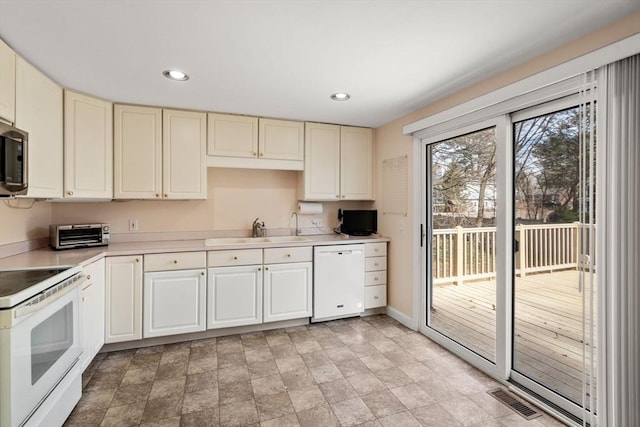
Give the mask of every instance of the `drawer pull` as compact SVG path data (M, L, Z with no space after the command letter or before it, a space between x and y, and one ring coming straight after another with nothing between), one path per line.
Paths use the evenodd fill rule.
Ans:
M87 275L86 279L89 280L91 279L91 276L89 275Z
M375 261L374 266L378 267L376 266L379 266L379 264L380 263L376 262Z
M73 191L69 191L68 190L67 195L72 196L74 194Z
M176 264L179 262L177 260L173 260L173 263Z
M374 299L379 299L379 297L380 296L376 295L375 294Z
M168 198L168 194L165 193L164 196L164 198Z
M290 258L291 256L291 254L287 254L287 257Z
M379 280L377 276L373 279L376 281L378 281Z
M238 257L236 256L233 257L234 260L238 260Z
M159 198L160 196L157 192L155 195L156 198Z
M206 274L203 272L201 272L201 276L204 276Z
M139 258L135 258L135 262L138 263L140 262Z
M259 271L263 270L259 267L256 269Z
M270 269L267 267L265 267L265 271L268 270Z
M374 248L374 251L377 252L379 251L379 248Z

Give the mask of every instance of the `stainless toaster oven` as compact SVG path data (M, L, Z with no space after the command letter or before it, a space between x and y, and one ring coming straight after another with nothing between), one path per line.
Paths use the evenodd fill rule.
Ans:
M51 247L58 250L63 249L79 248L99 246L105 246L109 244L110 236L110 228L109 224L75 224L71 225L50 225L50 241Z

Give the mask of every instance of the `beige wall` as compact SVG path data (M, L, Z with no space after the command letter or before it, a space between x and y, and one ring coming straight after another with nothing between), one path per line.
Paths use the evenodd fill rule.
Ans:
M33 200L24 200L0 201L0 246L7 244L36 239L48 236L49 232L48 228L51 221L51 204L46 202L35 202L32 206ZM20 209L7 207L6 203L24 208L31 206L29 209Z
M376 129L375 136L377 154L378 188L382 187L381 166L384 159L405 155L409 155L409 178L415 177L411 167L413 161L412 148L412 137L401 134L403 126L452 107L587 53L640 32L640 13L636 13L604 28L490 78L431 104L419 110ZM389 253L388 304L408 317L413 317L413 267L419 260L413 259L413 241L410 235L413 222L420 220L412 217L414 200L410 200L409 215L406 219L405 232L400 231L400 222L402 218L397 216L385 216L380 219L379 232L391 238ZM413 186L421 183L410 182L409 189L411 197Z
M295 223L289 216L297 207L297 186L298 172L289 171L213 168L208 168L208 196L206 200L177 201L125 201L97 203L53 203L52 223L74 223L90 221L111 223L113 233L128 233L128 219L138 219L139 232L204 231L215 230L250 230L253 220L258 217L265 222L267 228L293 228ZM368 208L372 203L358 202L344 202L340 203L324 203L324 212L320 215L299 215L299 227L310 227L311 218L319 218L323 220L323 226L337 226L337 211L338 207L349 208Z

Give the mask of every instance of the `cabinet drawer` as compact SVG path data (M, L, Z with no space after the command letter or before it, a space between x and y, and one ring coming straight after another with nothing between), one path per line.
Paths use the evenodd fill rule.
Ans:
M233 250L211 251L208 252L208 267L234 266L249 265L262 264L262 249L247 249L245 250Z
M370 257L387 256L387 242L380 242L378 243L369 243L365 244L365 257Z
M313 249L310 247L299 247L277 248L270 248L264 249L264 264L284 263L295 262L308 262L312 261L313 255Z
M386 306L387 305L386 290L386 285L377 285L375 286L370 286L365 288L365 309L368 309Z
M365 271L377 271L386 270L387 266L387 258L383 256L379 257L373 257L365 258Z
M374 285L387 284L387 271L376 271L374 272L365 272L365 286L370 286Z
M205 252L179 252L177 253L152 254L144 256L144 272L195 269L205 268L206 264Z

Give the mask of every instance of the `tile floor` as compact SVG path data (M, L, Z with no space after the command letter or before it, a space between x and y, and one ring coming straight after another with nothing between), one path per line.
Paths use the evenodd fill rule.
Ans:
M64 426L355 426L558 426L563 425L547 415L528 422L485 392L499 386L496 382L418 333L413 332L389 317L381 315L328 322L292 328L207 339L98 355L82 377L85 383L82 398Z

